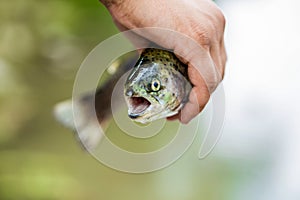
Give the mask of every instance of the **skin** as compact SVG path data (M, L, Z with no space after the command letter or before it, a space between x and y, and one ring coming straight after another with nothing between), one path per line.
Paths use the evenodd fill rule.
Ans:
M188 66L188 75L193 87L189 96L189 100L179 114L168 119L179 119L182 123L186 124L193 118L200 113L207 103L211 94L223 79L226 60L226 54L223 37L224 37L225 20L223 15L219 8L210 0L137 0L100 0L107 8L112 16L117 27L122 31L138 28L151 27L158 27L176 31L185 35L195 42L201 48L196 48L193 43L189 43L184 39L165 34L160 34L152 32L148 34L140 34L137 32L135 37L139 37L140 40L146 43L153 42L165 48L173 50L180 60Z

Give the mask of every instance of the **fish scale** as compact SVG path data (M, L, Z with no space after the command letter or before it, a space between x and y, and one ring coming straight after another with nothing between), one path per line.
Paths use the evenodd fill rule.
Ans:
M175 54L169 51L160 49L148 48L142 52L141 57L145 63L145 60L155 62L159 62L165 65L165 66L168 65L172 66L175 70L177 70L188 79L187 70L187 66L180 61L175 55Z

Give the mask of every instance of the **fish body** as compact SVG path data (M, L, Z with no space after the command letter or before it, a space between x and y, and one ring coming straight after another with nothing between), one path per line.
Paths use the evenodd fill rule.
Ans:
M175 55L175 54L166 50L150 48L146 48L142 53L136 64L126 80L124 91L125 98L128 108L128 116L137 122L146 123L159 119L175 115L179 112L179 111L188 100L188 96L192 87L187 75L187 66L182 63Z
M136 62L138 56L136 52L130 52L119 58L106 70L105 74L107 77L101 84L97 89L96 93L91 92L74 98L57 103L54 108L54 116L61 124L75 132L77 137L85 149L92 150L96 148L101 140L103 134L99 128L99 123L103 131L107 128L111 119L112 114L111 107L111 99L113 90L115 86L119 80L126 72L132 68ZM74 117L75 113L78 116L75 127ZM93 118L93 112L97 112L96 113L97 118ZM111 70L111 67L114 67L114 70Z

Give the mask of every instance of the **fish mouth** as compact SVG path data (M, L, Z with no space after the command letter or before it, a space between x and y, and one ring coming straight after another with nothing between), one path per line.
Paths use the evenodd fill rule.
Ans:
M128 97L129 103L129 109L128 116L133 119L135 119L142 115L143 114L145 110L147 110L151 104L146 98L142 97L130 97L129 99Z

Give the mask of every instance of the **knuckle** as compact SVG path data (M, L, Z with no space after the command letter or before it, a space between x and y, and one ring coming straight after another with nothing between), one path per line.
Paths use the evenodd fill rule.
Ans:
M197 42L206 49L209 49L211 45L211 41L210 37L211 37L208 33L207 29L205 27L204 29L196 31L195 32L194 38L195 38Z

